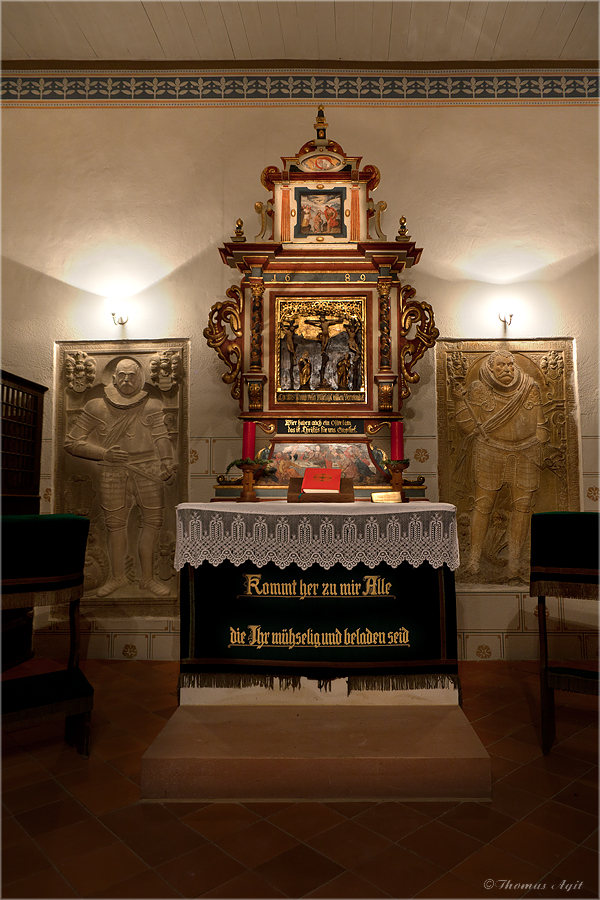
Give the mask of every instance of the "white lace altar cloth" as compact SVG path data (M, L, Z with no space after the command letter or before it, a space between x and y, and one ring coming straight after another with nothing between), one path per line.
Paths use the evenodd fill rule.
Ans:
M456 521L456 508L452 504L413 501L402 505L374 504L370 502L355 502L351 504L287 504L272 501L256 503L182 503L177 508L177 535L175 567L180 570L187 562L196 568L206 561L215 566L227 560L238 566L248 561L260 567L271 561L282 569L294 563L304 570L315 564L327 570L338 563L349 569L361 562L372 568L383 562L395 568L405 561L416 567L426 562L436 569L445 564L454 572L460 563Z

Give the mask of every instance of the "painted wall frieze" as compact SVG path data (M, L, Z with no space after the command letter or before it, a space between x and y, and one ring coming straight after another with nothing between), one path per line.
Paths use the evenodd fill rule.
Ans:
M0 94L4 106L86 106L240 106L303 105L325 100L329 106L434 106L584 104L596 103L598 99L598 75L597 70L533 69L484 70L374 71L320 71L284 69L267 74L262 70L211 70L203 69L134 71L76 70L16 70L2 74Z

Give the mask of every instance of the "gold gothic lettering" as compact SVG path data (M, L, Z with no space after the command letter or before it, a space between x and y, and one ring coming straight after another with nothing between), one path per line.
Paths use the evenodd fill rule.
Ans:
M358 648L399 646L410 647L409 633L407 629L402 627L395 631L372 631L367 627L351 631L347 628L341 629L336 627L334 631L322 632L309 628L304 631L297 631L290 627L275 631L263 631L261 625L248 625L246 630L230 626L230 639L229 648L241 646L254 649L286 648L290 650L303 647L319 648L324 647L354 647Z
M391 594L392 583L386 581L383 577L375 575L363 576L364 585L360 581L336 582L330 583L306 582L302 579L282 582L263 582L261 574L244 574L245 592L241 597L251 597L255 596L270 597L278 597L294 599L303 599L307 597L324 598L341 596L350 597L367 596L371 598L378 598L395 599L395 595Z

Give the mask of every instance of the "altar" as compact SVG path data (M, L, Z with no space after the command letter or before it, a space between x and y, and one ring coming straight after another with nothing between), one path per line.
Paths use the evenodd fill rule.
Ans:
M143 758L141 791L143 799L490 799L490 758L461 710L457 660L454 573L459 564L456 511L450 504L429 502L423 476L411 483L403 474L410 464L404 445L404 404L419 381L416 365L439 337L432 308L404 278L422 255L401 215L397 235L389 241L381 226L387 202L373 200L381 173L328 137L324 108L319 106L312 138L261 173L260 182L270 197L253 205L260 218L259 233L248 239L240 217L231 236L219 250L222 262L241 276L211 308L203 335L226 369L221 378L239 409L242 431L241 452L218 477L213 503L182 503L177 509L176 569L180 571L181 653L178 709ZM346 485L334 502L308 502L301 488L311 469L330 470Z
M332 680L346 679L348 690L401 690L409 688L457 687L456 616L453 572L459 563L455 508L446 503L375 504L366 502L285 504L277 502L180 504L177 510L177 545L175 565L181 572L181 702L196 703L191 688L273 686L273 679L297 689L309 686L301 679L316 680L321 691L331 692Z
M188 503L178 506L176 565L181 572L181 646L180 707L142 759L141 797L148 800L316 799L490 799L490 758L461 710L457 663L454 574L459 562L454 506L434 503L379 504L287 504L276 501L255 503Z

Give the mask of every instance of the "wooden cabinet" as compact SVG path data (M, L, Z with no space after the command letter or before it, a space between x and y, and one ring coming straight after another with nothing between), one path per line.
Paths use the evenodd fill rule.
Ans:
M43 405L46 387L2 371L2 503L4 515L40 513L40 479Z
M48 388L1 370L2 398L2 510L4 515L38 514L40 507L40 481L43 405L44 394ZM32 656L33 608L2 610L2 672L21 663Z

